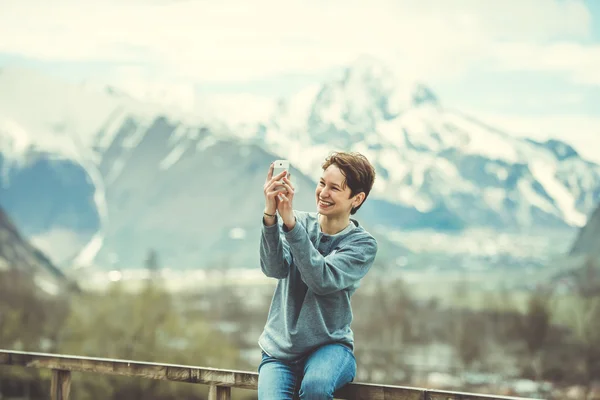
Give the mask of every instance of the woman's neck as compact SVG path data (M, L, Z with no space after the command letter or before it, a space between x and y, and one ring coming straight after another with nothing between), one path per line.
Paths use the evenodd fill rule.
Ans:
M333 235L338 233L344 230L350 223L350 219L349 215L343 216L336 218L329 217L321 214L319 214L319 221L320 227L322 232L329 235Z

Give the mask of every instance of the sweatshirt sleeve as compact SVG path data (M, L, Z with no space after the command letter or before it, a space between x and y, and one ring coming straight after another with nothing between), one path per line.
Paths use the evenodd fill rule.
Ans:
M262 231L260 245L260 263L262 272L268 277L272 278L281 279L287 277L289 272L292 261L292 256L290 252L289 245L282 237L279 219L278 217L276 223L270 226L265 225L264 219L261 219Z
M290 247L290 252L305 284L317 295L325 295L351 287L365 276L373 264L378 248L376 240L370 235L361 235L353 241L333 253L326 256L321 255L311 242L307 232L297 223L292 230L285 232L285 236Z

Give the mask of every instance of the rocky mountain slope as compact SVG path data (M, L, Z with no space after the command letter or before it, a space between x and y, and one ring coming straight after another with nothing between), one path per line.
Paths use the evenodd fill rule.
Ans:
M82 86L67 84L30 71L0 69L0 197L24 234L49 244L49 248L65 247L62 260L112 267L140 266L149 248L157 249L166 266L175 268L209 266L256 267L258 231L263 204L262 185L268 164L275 158L290 158L298 188L296 208L314 209L314 187L323 158L333 149L363 151L375 164L379 178L369 200L356 217L379 236L389 261L408 253L401 245L386 241L386 233L400 229L458 230L474 227L489 227L500 230L567 229L583 225L593 206L600 200L600 167L580 157L568 144L556 141L541 143L518 139L444 106L429 87L399 82L383 64L371 59L362 59L349 66L342 77L275 103L267 118L242 122L233 109L191 117L137 100L111 89L98 92Z
M548 284L567 292L585 296L589 295L597 297L600 293L600 204L591 214L586 224L578 231L570 248L562 257L560 257L547 269L549 278L547 278Z
M67 281L63 273L51 263L47 257L23 238L5 212L0 207L0 270L19 269L31 273L38 287L52 294L58 294L62 287L66 287Z
M600 259L600 206L598 206L591 215L584 227L582 227L577 236L570 251L570 255L575 256L591 256Z

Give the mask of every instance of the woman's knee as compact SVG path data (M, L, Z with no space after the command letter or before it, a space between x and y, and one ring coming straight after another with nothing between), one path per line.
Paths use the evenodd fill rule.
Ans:
M300 389L300 398L303 400L328 400L333 399L333 395L335 390L335 384L333 381L333 377L324 376L306 375L302 381Z
M280 400L292 399L296 388L297 377L290 367L284 363L266 355L263 355L263 359L259 367L258 388L258 398L267 400L276 399Z

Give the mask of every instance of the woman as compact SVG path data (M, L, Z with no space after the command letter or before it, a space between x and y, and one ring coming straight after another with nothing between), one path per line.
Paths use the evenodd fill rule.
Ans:
M375 180L375 169L361 153L332 153L322 165L323 173L314 193L318 212L304 212L293 210L294 187L285 172L274 177L271 164L264 187L265 202L260 249L261 269L266 276L278 279L264 330L259 339L263 357L259 367L258 399L291 399L298 395L303 399L332 399L335 391L353 380L356 374L353 333L350 327L352 320L351 297L373 264L377 251L377 241L352 217L367 199Z

